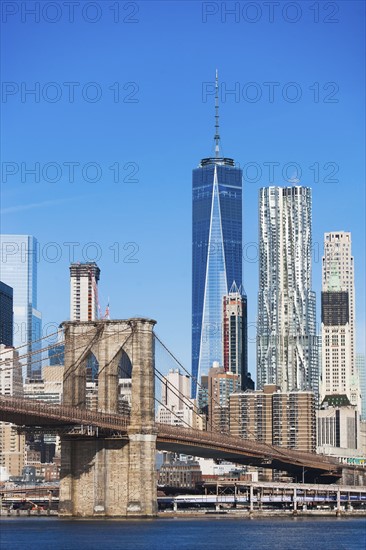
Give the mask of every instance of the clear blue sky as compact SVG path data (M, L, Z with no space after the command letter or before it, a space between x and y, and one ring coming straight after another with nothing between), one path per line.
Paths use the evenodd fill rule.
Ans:
M364 6L363 2L314 3L300 2L287 10L285 1L274 7L273 17L261 1L248 10L244 1L235 16L220 12L221 2L95 2L94 8L81 1L74 13L74 22L63 3L43 9L47 2L40 2L39 23L22 9L23 2L3 2L2 71L5 90L2 100L2 160L3 164L1 232L33 234L39 240L43 253L39 266L38 305L45 323L65 321L69 314L69 242L76 242L74 261L82 261L102 252L100 291L103 310L109 297L112 317L149 316L158 320L157 333L190 369L191 325L191 171L202 157L213 154L213 98L202 93L218 67L221 84L221 129L224 154L233 158L244 167L244 280L249 303L250 370L254 376L255 348L254 343L258 278L257 247L258 235L257 206L258 188L269 184L286 185L282 172L286 163L297 163L302 169L301 184L313 187L313 237L314 245L313 286L319 297L323 232L335 230L351 230L356 269L357 349L363 352L365 343L365 259ZM36 163L40 163L40 181L23 171ZM113 180L115 162L121 166L120 182ZM39 98L23 93L39 84ZM86 163L96 163L100 168L99 181L92 182L96 169ZM286 178L297 177L297 168L289 165ZM76 162L74 182L69 176L70 162ZM268 165L277 162L272 182ZM82 248L90 242L98 243L98 250L92 247ZM236 87L239 97L226 93ZM121 13L110 10L118 4ZM93 102L96 92L102 96ZM35 2L25 2L29 9Z

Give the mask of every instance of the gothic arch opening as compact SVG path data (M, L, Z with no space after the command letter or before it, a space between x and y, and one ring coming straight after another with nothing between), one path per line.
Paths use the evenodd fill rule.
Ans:
M132 364L130 359L126 352L122 349L121 352L120 358L118 364L118 378L121 379L131 379L132 377Z
M132 364L130 358L124 350L121 350L121 354L119 359L117 368L118 384L118 399L117 410L119 414L126 416L130 416L131 410L132 381Z
M87 357L86 362L86 374L85 378L86 384L86 408L96 411L98 410L98 386L99 368L99 364L94 354L90 352Z

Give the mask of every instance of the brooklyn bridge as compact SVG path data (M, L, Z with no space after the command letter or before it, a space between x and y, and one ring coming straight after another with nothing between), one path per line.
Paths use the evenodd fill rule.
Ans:
M154 320L142 318L124 320L109 320L86 322L63 322L65 341L65 363L62 404L56 405L30 399L0 396L0 420L13 423L23 429L55 431L61 436L60 516L154 516L157 512L157 482L155 460L157 450L163 450L206 458L221 459L235 463L285 471L300 478L306 471L306 482L332 483L343 478L343 466L334 458L274 446L251 440L237 438L229 434L157 423L155 419L156 396L155 391L156 374ZM129 414L118 413L118 395L119 371L121 363L129 366L132 388ZM98 362L97 404L92 410L88 408L86 364L91 352Z

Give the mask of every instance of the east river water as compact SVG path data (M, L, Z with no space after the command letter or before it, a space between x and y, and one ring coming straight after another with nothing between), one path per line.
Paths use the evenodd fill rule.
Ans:
M54 518L1 518L0 523L0 550L44 550L116 550L120 549L127 550L210 550L219 549L234 550L364 550L366 546L366 518L331 518L323 519L301 518L231 519L222 517L202 519L160 519L148 521L86 520L66 520Z

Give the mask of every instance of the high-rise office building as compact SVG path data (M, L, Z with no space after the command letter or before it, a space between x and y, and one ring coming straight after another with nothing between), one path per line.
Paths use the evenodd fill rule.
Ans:
M192 197L193 211L192 258L192 371L193 379L199 381L202 375L207 375L214 361L222 361L223 354L222 343L222 300L235 280L240 287L242 280L242 170L236 167L233 159L221 156L220 144L218 108L218 82L216 77L215 156L202 159L198 168L193 170L193 193ZM195 398L197 385L193 382L192 394Z
M13 345L17 348L21 346L19 355L33 354L21 360L22 364L27 366L27 377L32 378L41 377L41 356L35 352L41 349L41 341L35 342L41 338L41 314L37 308L37 279L38 245L37 241L33 236L25 235L0 235L1 249L1 280L13 288L13 302L14 320Z
M324 235L324 255L322 261L322 294L321 317L322 358L320 402L321 408L317 413L317 428L318 451L345 458L357 456L361 446L360 437L361 394L355 358L354 261L351 252L351 234L346 232L331 232Z
M356 366L360 385L361 395L361 419L366 422L366 371L365 354L357 353L356 356Z
M162 377L161 392L161 405L159 405L157 413L157 421L161 423L185 427L191 427L200 429L201 417L198 413L195 399L190 398L191 385L189 376L181 373L178 369L170 369L168 374Z
M210 430L226 433L229 433L229 397L232 393L240 390L240 376L232 372L227 372L217 364L216 364L209 370L208 381L208 422Z
M50 366L60 366L64 365L64 361L65 345L60 343L59 345L53 347L48 350L48 354L49 362Z
M338 287L337 290L329 291L322 291L321 296L322 358L322 371L320 391L320 403L324 400L326 396L335 395L339 396L344 395L349 401L351 398L351 342L350 327L349 304L349 294Z
M254 384L248 372L247 326L247 298L241 287L238 288L235 282L234 282L228 294L223 297L223 364L225 371L240 375L241 385L241 389L254 389Z
M92 321L98 319L98 283L100 275L100 269L94 261L87 263L72 263L70 267L70 321Z
M42 379L35 379L37 380L27 379L25 382L23 388L24 397L28 399L34 399L38 401L44 401L52 404L59 404L62 402L64 365L51 366L47 365L42 368Z
M0 347L0 395L8 396L21 397L23 396L23 390L22 367L19 361L19 354L13 347L9 347L1 344Z
M162 404L168 408L176 409L181 409L190 397L190 381L189 376L180 372L179 369L170 369L167 375L163 377L162 381L161 398Z
M200 412L206 416L206 421L208 418L208 375L203 375L201 377L199 385L197 389L197 405Z
M13 288L0 281L0 344L3 344L9 347L13 346Z
M347 388L347 395L351 403L360 407L360 391L358 375L356 367L355 340L355 299L354 276L354 260L351 249L351 233L342 231L324 233L324 255L322 261L322 291L331 301L333 314L328 324L322 322L322 342L323 346L322 359L322 384L326 387L325 394L336 393L329 384L330 369L332 373L333 383L338 376L339 380L345 377L345 381ZM336 296L343 296L343 309L337 300ZM347 312L347 324L340 311ZM347 308L344 306L347 300Z
M284 188L270 187L260 189L259 198L259 280L257 334L257 388L261 389L267 384L274 384L280 387L281 391L312 390L318 394L318 359L316 327L315 294L312 290L311 268L312 262L312 253L311 188L298 186Z
M20 476L24 467L25 455L25 435L18 433L16 426L8 422L0 422L0 481L8 480L10 476ZM0 344L0 395L18 397L23 397L23 392L22 366L18 358L19 354L11 347Z
M348 404L337 396L332 397L327 397L328 401L323 404L322 408L316 411L317 431L317 452L341 458L354 457L360 456L360 424L358 411L356 406Z

